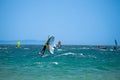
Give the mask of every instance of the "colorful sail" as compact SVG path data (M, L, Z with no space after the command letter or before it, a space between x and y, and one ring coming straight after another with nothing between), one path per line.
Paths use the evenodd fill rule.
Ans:
M52 37L48 36L48 38L46 42L41 51L41 52L38 53L42 56L43 56L46 50L46 49L52 54L54 54L55 45L54 42L55 39L54 36L50 36Z
M61 41L58 41L58 48L62 47L61 46Z
M21 41L18 41L16 47L19 48L21 43L19 42Z

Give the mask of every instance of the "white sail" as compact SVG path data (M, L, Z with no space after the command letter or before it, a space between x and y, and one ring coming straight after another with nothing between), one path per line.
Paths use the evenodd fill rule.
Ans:
M54 54L55 45L54 42L55 39L54 36L51 36L48 43L49 48L49 52L52 54Z

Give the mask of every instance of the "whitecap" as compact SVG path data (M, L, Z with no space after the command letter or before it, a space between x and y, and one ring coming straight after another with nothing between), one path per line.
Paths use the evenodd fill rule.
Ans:
M68 53L60 54L63 55L75 55L75 53L69 52Z
M102 51L108 51L105 49L98 49Z
M49 56L49 54L45 54L41 57L45 57Z
M58 65L58 62L52 62L52 64Z
M68 53L64 53L56 56L56 57L61 56L66 56L71 55L75 55L75 53L69 52Z
M75 55L75 53L69 52L68 53L64 53L56 56L54 57L64 56L71 55Z
M8 49L6 48L0 48L1 49Z
M62 51L62 49L58 49L58 51Z
M84 57L86 56L82 54L84 53L79 53L78 56L83 57Z
M85 47L81 48L84 49L89 49L91 48Z
M30 48L25 48L23 49L28 50Z

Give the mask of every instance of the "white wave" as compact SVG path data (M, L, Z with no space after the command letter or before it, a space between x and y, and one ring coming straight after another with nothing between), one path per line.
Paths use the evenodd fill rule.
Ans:
M88 55L88 57L93 58L95 58L96 60L97 57L93 55Z
M69 52L68 53L64 53L56 56L54 57L64 56L71 55L75 55L75 53Z
M68 53L60 54L63 55L75 55L75 53L69 52Z
M70 55L78 57L86 57L83 53L79 53L67 52L68 53L59 54L61 55L57 55L54 57L66 56Z
M62 49L58 49L58 51L62 51Z
M45 54L41 57L45 57L49 56L49 54Z
M8 49L6 48L0 48L1 49Z
M91 48L85 47L81 48L84 49L89 49Z
M78 56L83 57L84 57L86 56L82 54L84 53L79 53Z
M98 49L102 51L107 51L107 49Z
M30 48L25 48L23 49L28 50Z
M58 62L52 62L52 64L58 65Z
M45 65L52 64L56 65L60 64L57 62L35 62L32 64L42 65L40 64Z

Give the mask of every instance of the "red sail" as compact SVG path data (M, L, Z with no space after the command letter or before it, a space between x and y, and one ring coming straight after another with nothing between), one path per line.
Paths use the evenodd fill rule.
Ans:
M61 46L61 41L58 41L58 48L62 47Z

